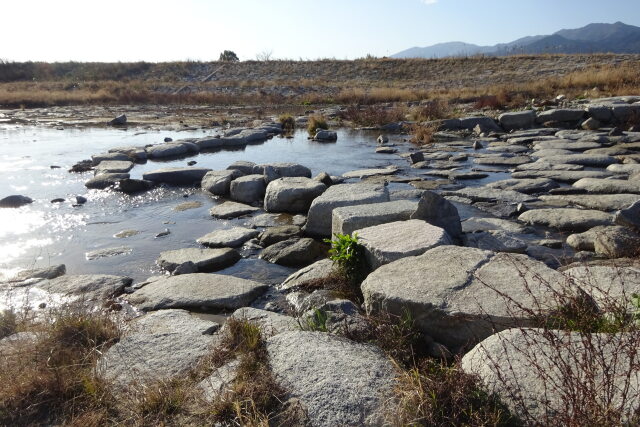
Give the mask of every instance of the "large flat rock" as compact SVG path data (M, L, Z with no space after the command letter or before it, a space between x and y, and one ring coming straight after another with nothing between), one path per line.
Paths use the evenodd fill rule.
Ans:
M390 222L408 220L418 207L418 202L406 200L342 207L333 210L332 223L332 235L339 234L350 234L354 231L359 229Z
M504 190L511 190L527 194L547 192L550 190L559 186L556 182L551 179L545 178L536 178L532 179L507 179L493 182L486 185L486 187Z
M640 181L631 181L615 179L606 179L584 178L572 184L576 188L583 189L591 193L603 193L607 194L622 193L640 194Z
M217 338L210 334L219 327L216 323L199 319L182 310L164 310L145 315L130 322L130 332L125 334L120 341L106 351L103 357L99 360L98 365L105 379L122 388L134 383L139 386L170 379L185 373L194 368L200 359L209 353Z
M578 170L574 171L570 170L529 170L525 171L519 171L512 173L512 177L516 179L545 178L565 183L571 183L586 178L606 178L614 175L610 172L604 171Z
M559 273L525 255L495 253L478 249L453 246L441 246L430 250L421 256L405 258L383 266L369 275L362 285L367 312L386 311L400 316L408 310L415 320L416 327L437 341L455 350L490 336L494 331L529 323L527 310L550 301L549 289L558 291L565 278Z
M104 160L98 164L95 168L95 174L108 173L127 173L134 167L134 162L128 161Z
M405 257L419 255L437 246L452 244L452 240L444 229L432 225L422 220L412 219L414 220L392 222L356 230L352 233L358 236L359 242L364 248L368 264L373 269Z
M557 202L562 202L579 206L590 209L594 209L604 211L608 211L624 209L636 202L640 200L640 194L581 194L577 195L544 195L539 197L542 201L554 203Z
M613 224L613 215L601 211L595 210L564 208L551 208L547 209L538 209L527 211L520 215L518 219L526 224L533 225L545 226L565 231L584 231L596 226Z
M384 424L384 416L387 402L392 398L392 389L395 384L396 371L389 360L378 348L368 345L355 343L346 339L325 333L296 331L282 333L267 340L267 349L272 370L277 380L289 393L290 397L299 399L312 426L375 426Z
M272 263L287 266L298 267L310 264L322 258L326 257L327 253L327 247L311 238L293 238L288 240L282 241L268 247L260 254L260 258Z
M322 194L328 188L325 184L309 178L303 177L287 177L273 180L267 185L264 201L264 211L272 212L307 213L314 199Z
M237 170L233 169L231 170L216 170L207 172L204 176L201 182L201 188L206 191L214 195L224 196L229 194L231 181L236 178L240 177L243 174Z
M248 240L258 236L260 232L254 229L242 227L234 227L230 229L217 230L207 234L197 239L197 243L201 244L208 247L217 248L230 247L232 248L239 247Z
M222 219L227 219L234 218L249 214L254 213L260 210L260 209L246 204L229 201L227 201L210 209L211 216Z
M331 186L320 196L314 199L309 210L307 222L304 229L305 233L312 235L323 237L330 237L332 229L332 214L333 210L340 207L386 202L390 201L388 191L384 185L372 184L342 184Z
M211 169L203 168L184 167L182 168L177 167L175 168L165 168L143 173L143 179L159 183L163 183L177 185L197 185L199 186L203 178Z
M203 249L199 248L185 248L183 249L173 250L162 252L159 257L157 262L160 267L168 271L172 271L182 264L192 262L196 266L198 271L202 272L219 270L235 264L241 257L238 252L233 249L229 248Z
M322 259L293 273L282 283L281 288L284 289L290 289L310 280L323 278L328 276L334 272L334 263L329 259Z
M234 310L248 305L267 289L266 285L256 282L225 275L198 273L161 278L146 285L129 296L128 300L142 310L149 311L172 308L178 308L214 310Z
M67 296L76 296L86 300L104 300L112 296L122 293L124 287L132 284L132 279L128 277L109 275L64 275L53 279L41 281L37 284L38 288L45 290L51 293L61 294Z
M640 372L630 358L631 351L623 350L631 345L634 336L622 334L585 334L537 329L510 329L489 337L465 355L462 361L462 368L465 372L479 377L488 393L496 393L503 403L527 425L556 425L567 418L572 419L575 411L583 411L586 404L591 401L591 392L595 400L620 409L623 422L631 420L640 404ZM574 402L576 406L567 406L567 401Z
M536 197L515 191L491 188L487 187L467 187L462 189L454 191L442 191L441 194L445 196L457 196L470 199L475 202L484 202L499 201L511 203L522 203L536 200Z

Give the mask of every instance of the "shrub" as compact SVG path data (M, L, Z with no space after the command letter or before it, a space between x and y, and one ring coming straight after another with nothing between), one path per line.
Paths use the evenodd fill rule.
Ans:
M318 129L328 130L329 128L328 124L326 120L323 116L315 115L310 117L308 122L307 129L309 135L314 136Z
M346 234L334 234L334 240L325 239L325 242L332 244L329 253L329 257L337 268L338 272L344 276L350 283L359 284L366 276L368 272L367 262L365 258L364 249L358 242L357 234L353 236Z
M289 114L284 114L279 116L279 121L281 124L284 132L289 133L294 131L295 127L295 120L293 116Z
M415 124L411 130L412 135L411 142L418 145L425 145L430 144L434 142L434 135L438 129L438 124Z

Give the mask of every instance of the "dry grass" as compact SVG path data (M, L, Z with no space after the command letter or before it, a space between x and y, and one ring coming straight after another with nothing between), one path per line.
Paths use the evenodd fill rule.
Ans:
M314 136L318 129L328 130L329 128L326 118L320 115L314 115L309 118L307 128L308 133L310 136Z
M214 421L229 424L253 426L268 426L270 419L274 417L281 405L285 392L276 382L268 364L268 356L262 334L259 327L243 319L229 318L226 323L221 341L210 357L201 364L200 370L206 374L220 367L231 360L238 359L237 378L228 390L216 398L206 409Z
M72 422L78 419L105 421L114 402L108 388L95 371L95 363L100 354L119 339L120 330L115 322L107 315L88 312L84 309L70 307L54 313L47 323L20 326L35 334L33 339L27 339L5 349L0 361L0 412L0 425L34 424L65 421Z
M439 125L436 123L419 123L412 126L410 132L412 136L411 138L411 142L419 146L426 145L430 144L434 142L434 134L438 131Z
M530 98L552 98L562 92L570 98L581 96L611 96L640 92L638 55L522 55L509 57L481 57L430 59L373 59L350 61L325 60L315 61L248 61L235 63L199 62L106 64L92 63L0 63L0 104L11 107L92 104L204 104L227 105L322 104L369 104L440 99L453 102L479 102L487 108L520 106Z
M356 105L352 105L340 114L341 118L359 126L382 126L391 123L405 120L406 110L405 108L395 107L387 108L379 106L371 106L359 107Z

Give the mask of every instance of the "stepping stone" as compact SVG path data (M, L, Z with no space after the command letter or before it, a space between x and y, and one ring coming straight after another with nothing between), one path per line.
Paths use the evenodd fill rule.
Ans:
M385 311L399 316L411 314L416 327L436 341L455 351L490 336L496 331L529 323L527 309L535 310L538 306L552 303L553 293L559 291L566 281L562 274L525 255L488 252L479 249L454 246L440 246L416 257L408 257L380 267L368 276L361 286L365 300L365 306L368 313Z
M159 257L157 262L160 267L168 271L173 271L182 264L192 262L200 272L219 270L234 264L241 258L237 251L229 248L211 249L188 248L173 250L162 252Z
M321 195L313 200L308 215L307 222L304 228L305 233L310 235L322 237L330 237L332 229L332 213L334 209L341 207L385 202L389 202L389 194L386 186L377 184L341 184L331 186Z
M489 232L469 233L464 236L464 240L465 246L496 252L525 253L528 245L525 241L519 238L514 234L501 231L487 231Z
M537 142L533 145L534 150L538 151L543 150L561 150L578 151L582 151L590 149L597 149L602 147L602 145L596 142L582 141L574 141L560 140L556 139L556 140ZM535 151L532 155L536 155Z
M612 176L612 172L598 171L580 171L544 170L538 171L520 171L512 173L512 178L518 179L537 178L543 178L552 179L559 182L572 183L585 178L606 178Z
M247 203L251 203L260 201L264 198L266 186L263 175L252 174L240 177L233 180L230 184L230 198L238 202Z
M35 286L48 292L73 297L79 297L86 301L97 300L106 300L112 296L121 294L126 286L128 286L132 283L132 279L128 277L109 275L64 275L53 279L41 281Z
M261 209L244 204L235 202L227 201L210 209L211 216L222 219L227 219L234 218L249 214L254 213Z
M310 280L324 278L330 275L334 272L334 263L329 259L323 259L303 268L292 274L281 284L280 288L284 290L290 289Z
M106 160L100 162L95 168L96 175L104 173L126 173L130 171L133 167L134 163L130 161L118 161L112 160L110 161Z
M495 165L516 166L529 163L533 160L530 157L526 156L500 157L502 156L493 156L489 157L474 158L474 162L477 164L484 165Z
M166 168L144 173L142 178L145 180L152 181L158 183L163 183L175 185L197 185L199 186L203 178L211 169L188 167L182 168Z
M591 193L606 193L610 194L615 193L625 193L640 194L640 181L632 181L612 179L583 178L573 184L573 187L586 190Z
M461 223L463 233L473 233L487 231L502 231L514 233L527 233L527 228L516 222L497 218L471 217Z
M226 275L198 273L163 277L146 285L127 297L128 301L143 311L150 311L173 308L178 308L204 310L235 310L249 305L266 290L268 286L257 282Z
M527 224L532 225L544 226L565 231L584 231L600 225L613 225L613 215L603 212L595 210L589 210L565 208L553 208L551 209L538 209L525 212L519 216L519 220Z
M85 182L85 187L89 189L104 189L108 187L114 186L120 181L128 178L131 176L127 173L101 173L103 174L97 175Z
M574 164L586 166L601 167L606 167L612 164L618 163L618 160L614 157L605 155L583 154L573 154L571 155L565 155L545 157L543 161L553 164Z
M384 425L386 404L393 398L393 388L396 384L397 372L387 356L374 346L357 343L344 338L325 333L315 332L294 331L279 334L267 340L266 346L272 371L276 379L288 392L290 397L298 400L302 406L301 410L306 416L308 425L327 426Z
M394 167L389 168L371 169L365 169L348 172L343 174L342 177L347 179L352 178L358 178L363 179L361 178L379 175L392 175L398 172L398 169Z
M580 171L584 169L584 166L578 165L554 164L547 162L543 159L539 159L532 163L516 166L516 171L576 171Z
M457 196L470 199L474 202L489 202L498 201L512 203L523 203L537 200L537 198L526 194L511 190L504 190L485 187L468 187L454 191L443 191L440 193L444 196Z
M234 228L222 230L217 230L197 239L197 243L201 244L205 246L214 248L229 247L233 248L243 246L241 245L247 241L259 235L259 231L254 229L239 227L234 227Z
M224 196L229 194L231 181L243 175L239 170L232 169L234 170L226 170L210 171L202 178L201 185L202 189L214 195Z
M266 189L266 193L264 199L264 209L268 212L278 212L307 213L314 199L321 195L327 188L325 184L309 178L303 177L288 177L274 180L269 183Z
M640 195L632 194L578 194L574 195L546 195L540 196L540 199L545 202L553 203L559 201L580 206L586 208L604 211L608 211L624 209L636 202L640 200Z
M120 387L125 387L130 384L143 385L149 384L183 375L196 366L200 359L209 354L217 337L211 333L218 329L219 325L213 322L200 319L183 310L163 310L158 312L147 314L134 320L129 323L130 332L125 334L118 342L108 349L98 362L98 366L105 378Z
M548 178L536 178L534 179L507 179L493 182L486 185L485 187L498 189L515 191L527 194L547 192L550 190L559 186L560 185Z
M288 240L282 241L268 247L261 252L260 258L271 263L287 266L299 267L313 263L319 259L327 256L327 247L311 238L294 238Z
M352 234L358 236L359 243L363 246L369 266L373 269L405 257L420 255L437 246L452 244L452 240L444 229L432 225L422 220L412 219L414 220L392 222L356 230Z
M359 229L381 224L397 221L402 221L409 220L411 216L418 208L418 201L401 200L397 201L371 204L341 207L333 210L332 217L332 235L339 234L352 234L352 232Z

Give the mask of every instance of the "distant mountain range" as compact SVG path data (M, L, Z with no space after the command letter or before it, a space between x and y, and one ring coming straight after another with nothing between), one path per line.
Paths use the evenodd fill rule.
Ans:
M461 42L454 42L442 43L426 47L414 47L392 55L391 58L434 58L477 55L479 54L500 56L518 54L563 53L640 53L640 27L625 24L620 21L613 24L599 23L593 23L579 29L563 29L551 35L542 35L525 37L511 42L492 46L482 46Z

